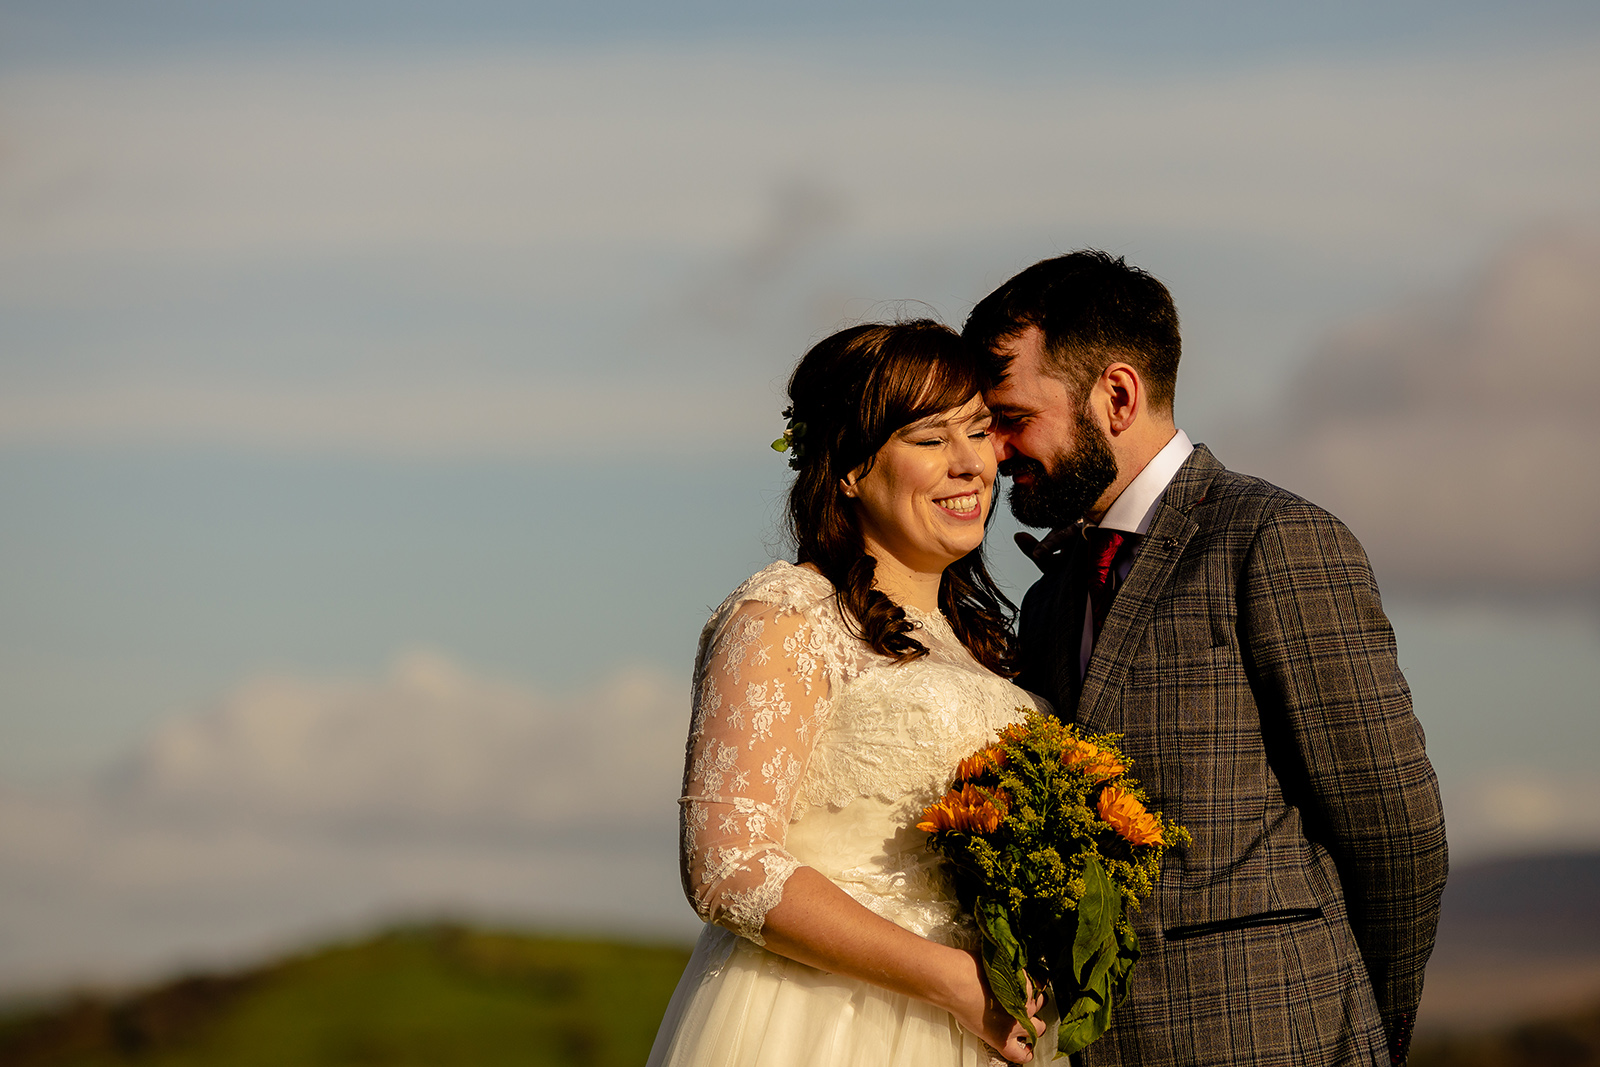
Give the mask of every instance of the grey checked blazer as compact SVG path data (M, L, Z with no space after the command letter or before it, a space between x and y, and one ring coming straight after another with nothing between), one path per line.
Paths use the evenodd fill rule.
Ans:
M1168 854L1158 891L1133 918L1143 954L1110 1032L1081 1056L1085 1065L1382 1065L1403 1057L1432 945L1448 862L1437 786L1368 561L1356 539L1332 516L1283 489L1227 470L1199 445L1171 482L1103 627L1080 689L1076 675L1085 594L1076 558L1082 539L1046 570L1024 599L1020 627L1021 685L1054 700L1061 716L1092 731L1120 733L1154 807L1188 827L1195 842Z

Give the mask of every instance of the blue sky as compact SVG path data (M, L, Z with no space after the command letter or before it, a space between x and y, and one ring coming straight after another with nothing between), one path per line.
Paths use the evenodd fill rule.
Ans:
M343 48L387 45L456 46L511 40L579 45L808 35L838 47L860 37L939 38L1002 48L1030 39L1038 49L1079 61L1089 55L1122 65L1141 61L1220 66L1262 56L1277 58L1369 49L1418 50L1552 40L1596 28L1595 10L1578 0L1544 0L1523 4L1414 2L1283 5L1264 2L1198 6L1169 0L1126 11L1088 3L1002 2L976 6L955 2L756 4L727 2L660 5L643 3L521 4L478 0L447 5L425 2L253 3L147 2L66 2L6 3L7 55L13 59L227 47L272 48L310 44Z
M781 550L774 524L787 470L771 450L785 374L812 339L861 318L930 313L957 324L976 298L1034 259L1090 244L1123 253L1170 284L1185 324L1178 421L1237 467L1270 475L1340 513L1371 548L1442 779L1461 856L1546 845L1565 805L1600 812L1595 488L1600 221L1600 11L1591 4L1096 5L140 4L0 3L0 700L0 844L32 857L0 894L22 919L0 929L20 963L0 983L171 959L405 908L469 908L551 922L573 912L537 875L557 845L485 846L452 882L428 819L491 839L493 797L452 808L461 767L495 764L500 702L556 731L634 722L640 820L670 814L684 686L700 621L733 585ZM321 731L373 731L361 819L403 818L393 781L439 781L439 808L404 816L416 840L331 876L287 796L322 796L309 753ZM670 851L609 830L581 861L596 882L633 884L637 895L595 893L589 922L621 911L681 930ZM260 839L256 884L322 886L204 930L184 916L217 904L213 850ZM413 701L463 738L459 764L430 763L371 710ZM1531 508L1551 535L1546 568L1515 563L1502 539ZM203 848L172 813L234 804L242 813ZM1018 596L1029 578L1002 517L992 541L996 569ZM202 752L238 795L204 792L180 754ZM176 911L137 937L109 918L163 901ZM39 890L67 878L107 887L98 897ZM159 853L171 871L156 902L144 873ZM1600 842L1600 820L1564 822L1579 841ZM136 829L112 832L109 810L144 812Z

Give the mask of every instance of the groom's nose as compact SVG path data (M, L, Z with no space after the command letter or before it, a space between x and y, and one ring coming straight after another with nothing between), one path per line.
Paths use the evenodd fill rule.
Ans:
M995 427L991 433L997 463L1002 462L1017 454L1016 449L1010 444L1010 436L1003 430Z

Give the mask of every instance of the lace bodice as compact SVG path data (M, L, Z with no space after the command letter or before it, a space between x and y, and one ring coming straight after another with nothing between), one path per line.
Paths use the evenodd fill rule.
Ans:
M702 916L760 944L766 913L780 901L785 881L800 865L814 866L870 909L916 932L951 944L967 941L943 869L912 825L917 814L949 786L957 762L1038 701L976 662L940 615L908 610L930 655L900 665L874 652L848 630L827 579L805 568L778 561L743 583L712 615L701 635L693 682L694 702L681 807L681 859L685 890Z

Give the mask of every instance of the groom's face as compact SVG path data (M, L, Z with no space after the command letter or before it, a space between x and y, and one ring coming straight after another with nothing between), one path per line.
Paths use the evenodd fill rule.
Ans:
M1119 469L1104 430L1089 417L1084 404L1068 383L1044 370L1043 334L1032 327L997 348L1011 359L1007 379L985 397L995 416L994 435L1000 474L1011 477L1010 505L1019 522L1035 527L1069 526L1087 513L1115 481Z

